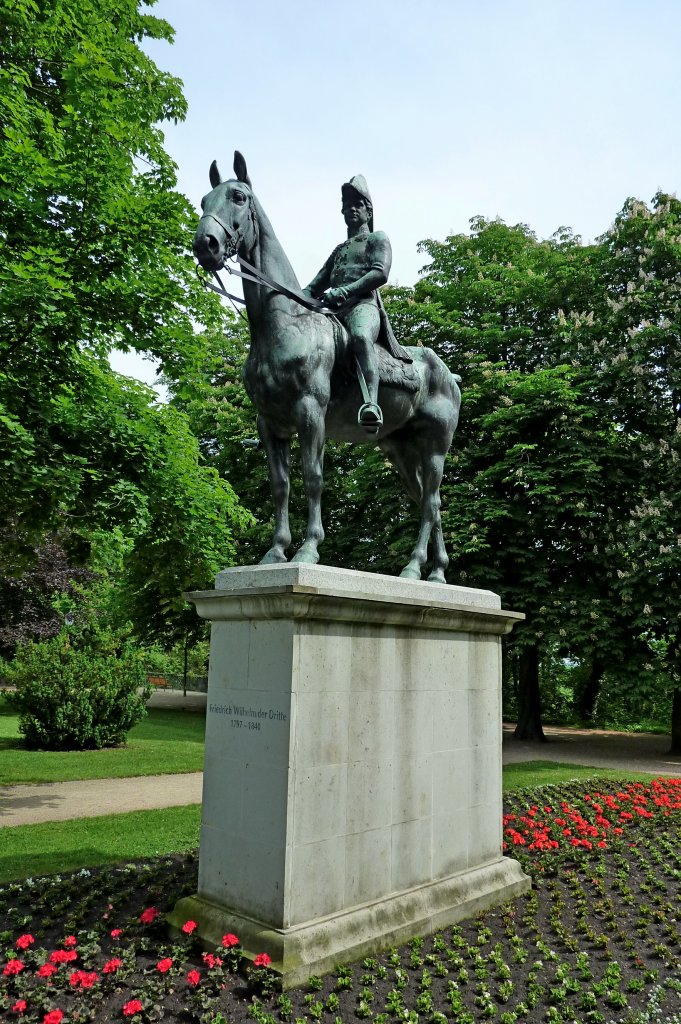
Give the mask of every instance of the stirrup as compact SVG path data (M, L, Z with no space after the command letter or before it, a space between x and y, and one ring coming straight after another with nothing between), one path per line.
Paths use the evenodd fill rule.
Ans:
M376 434L383 424L383 416L382 411L379 405L371 402L366 402L359 408L357 421L359 426L363 427L368 434Z

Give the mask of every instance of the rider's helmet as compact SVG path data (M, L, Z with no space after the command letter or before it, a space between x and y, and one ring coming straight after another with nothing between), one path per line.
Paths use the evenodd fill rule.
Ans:
M373 205L366 181L363 175L355 175L350 180L341 186L342 196L344 201L347 194L353 192L358 194L365 202L369 211L369 218L368 223L369 231L373 233Z

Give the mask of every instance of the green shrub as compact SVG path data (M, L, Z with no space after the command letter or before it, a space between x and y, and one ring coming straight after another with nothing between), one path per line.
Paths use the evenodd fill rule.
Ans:
M143 656L130 645L109 632L97 630L88 637L89 645L80 647L66 630L48 642L28 644L20 650L6 673L6 680L17 687L16 692L6 694L6 699L20 715L20 730L29 749L64 750L98 749L122 743L128 731L146 715L146 701L149 695Z

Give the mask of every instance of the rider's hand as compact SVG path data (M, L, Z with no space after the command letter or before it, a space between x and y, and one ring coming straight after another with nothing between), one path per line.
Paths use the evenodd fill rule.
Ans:
M324 299L327 305L334 307L342 305L348 299L348 293L346 289L342 287L338 288L332 288L327 291L324 296Z

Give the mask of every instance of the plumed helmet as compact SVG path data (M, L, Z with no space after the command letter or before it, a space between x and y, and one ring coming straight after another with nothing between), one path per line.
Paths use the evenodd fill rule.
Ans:
M348 194L353 192L359 194L366 204L369 210L370 215L368 223L369 230L373 232L373 205L366 180L363 175L355 175L350 180L341 186L342 195L343 201Z

